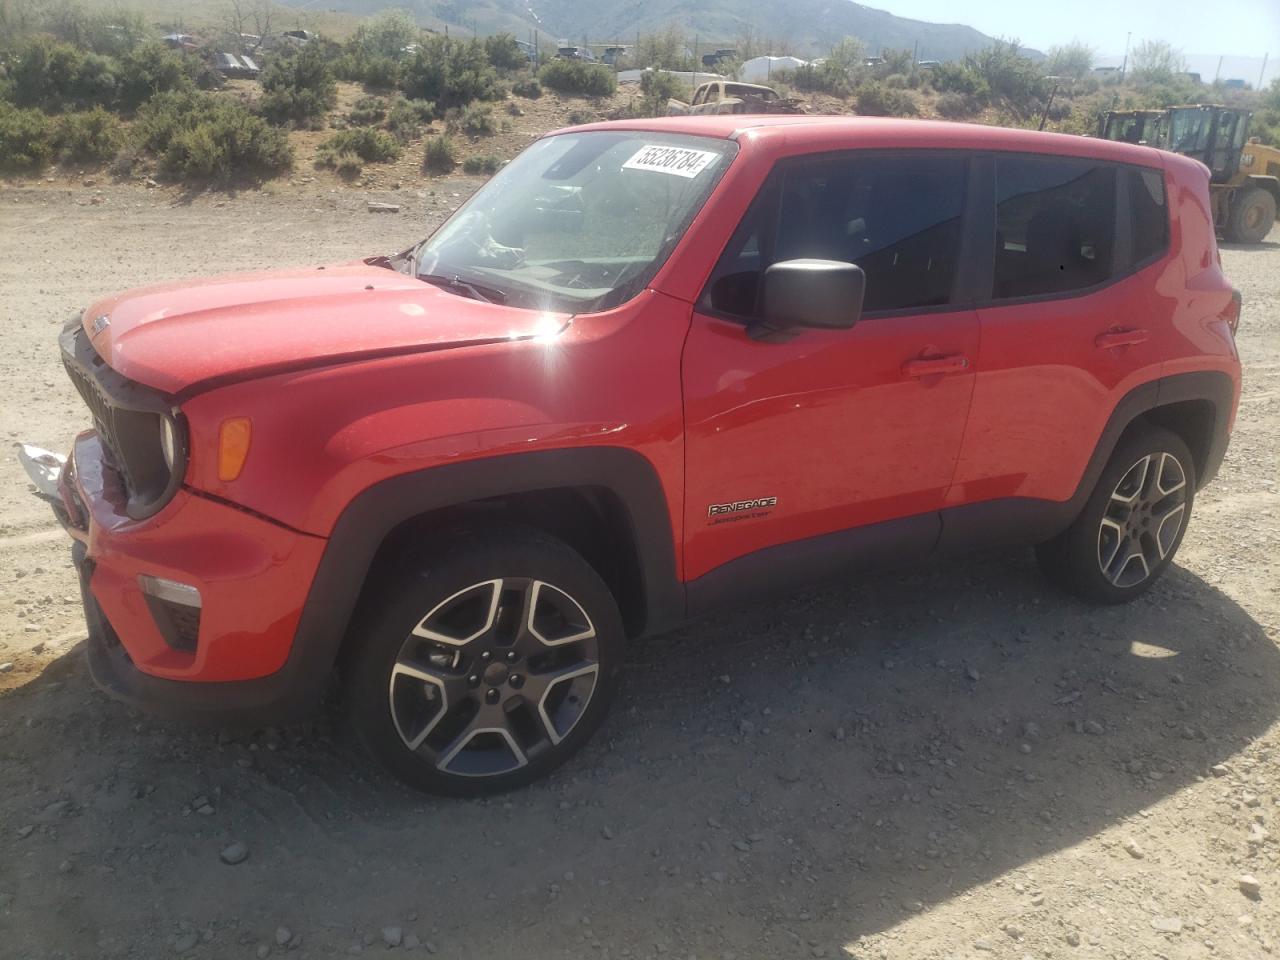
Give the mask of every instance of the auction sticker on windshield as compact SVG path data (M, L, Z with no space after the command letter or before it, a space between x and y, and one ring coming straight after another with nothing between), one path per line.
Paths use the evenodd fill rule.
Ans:
M644 170L666 173L692 179L719 157L719 153L665 145L646 145L623 164L623 169Z

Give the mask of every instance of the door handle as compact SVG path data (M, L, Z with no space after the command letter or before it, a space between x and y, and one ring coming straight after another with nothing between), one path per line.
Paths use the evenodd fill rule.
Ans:
M968 370L969 362L966 356L957 354L942 357L913 359L902 364L902 372L907 376L917 378L938 375L958 373Z
M1143 343L1149 339L1149 331L1142 329L1125 329L1121 330L1113 330L1101 333L1095 339L1095 346L1102 349L1108 349L1115 348Z

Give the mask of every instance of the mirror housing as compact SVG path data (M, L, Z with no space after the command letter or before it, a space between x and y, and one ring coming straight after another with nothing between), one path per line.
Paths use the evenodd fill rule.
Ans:
M816 259L795 259L774 263L766 269L761 280L760 301L761 326L773 332L797 326L824 329L848 329L857 322L862 312L866 278L862 268L847 262Z

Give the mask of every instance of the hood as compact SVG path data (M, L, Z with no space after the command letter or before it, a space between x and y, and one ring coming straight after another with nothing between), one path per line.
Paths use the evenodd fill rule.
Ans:
M95 303L83 315L83 325L97 353L123 376L172 395L211 381L225 381L379 356L447 349L544 335L561 329L570 318L565 314L547 314L469 300L389 269L361 262L295 270L235 275L166 284L134 290Z

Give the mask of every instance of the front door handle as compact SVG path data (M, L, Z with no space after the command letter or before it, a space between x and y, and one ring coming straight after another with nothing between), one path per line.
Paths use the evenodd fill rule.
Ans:
M913 359L905 362L902 366L902 371L906 376L917 378L938 375L960 373L968 369L969 363L968 358L963 355L956 354L942 357Z
M1120 329L1107 331L1100 334L1095 338L1095 346L1102 349L1109 349L1139 344L1148 340L1150 335L1146 329Z

